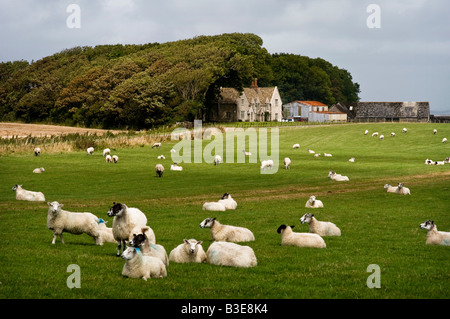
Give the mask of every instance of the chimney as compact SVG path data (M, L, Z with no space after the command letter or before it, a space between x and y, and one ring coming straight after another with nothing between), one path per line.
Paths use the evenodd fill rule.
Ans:
M257 81L259 79L255 78L253 82L252 80L251 87L252 88L257 89L258 88Z

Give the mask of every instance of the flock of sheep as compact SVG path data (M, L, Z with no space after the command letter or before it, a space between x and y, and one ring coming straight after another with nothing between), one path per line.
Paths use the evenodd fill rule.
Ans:
M58 235L64 245L63 233L80 234L86 234L94 239L96 245L102 245L106 242L117 243L117 256L121 256L125 261L122 271L123 276L134 278L159 278L167 276L167 268L170 261L177 263L207 263L217 265L236 267L252 267L257 266L257 258L252 248L237 243L254 241L255 237L252 231L244 227L222 224L215 218L206 218L200 224L200 228L210 228L212 243L205 252L202 246L203 242L195 239L185 239L168 254L163 246L156 243L155 233L147 223L146 215L140 210L121 203L114 203L107 213L109 217L113 217L112 227L108 228L104 220L88 212L73 212L62 209L63 205L54 200L48 203L47 228L53 231L52 245L56 242ZM300 218L300 222L309 224L309 232L293 232L294 226L280 225L277 231L281 236L281 245L318 248L327 248L323 236L341 236L341 230L332 222L320 221L315 218L314 214L306 213ZM427 230L427 237L426 244L450 246L450 232L438 231L433 221L428 220L420 225L421 229ZM217 202L204 202L202 209L208 211L220 211L233 210L237 209L237 202L226 192ZM46 201L43 193L23 189L21 185L14 185L12 190L16 192L16 199L30 201ZM402 182L395 187L388 184L384 186L387 192L405 195L411 195L409 188L403 186ZM314 196L310 196L306 203L304 208L324 208L323 202ZM349 178L330 170L328 177L335 181L349 181ZM110 157L110 149L104 149L103 154L107 162L117 163L118 159L116 155ZM162 177L164 170L162 163L155 166L156 176ZM272 160L262 162L261 169L269 169L274 165ZM287 156L283 162L286 170L290 168L291 161ZM218 165L221 161L220 156L216 156L213 164ZM33 173L41 173L45 171L42 167L33 171ZM33 151L36 156L40 155L41 150L37 148ZM86 152L90 155L95 151L90 147ZM155 143L151 148L160 147L162 143ZM294 144L293 149L299 148L299 144ZM174 162L173 167L178 167L183 169ZM313 150L308 150L310 154L315 154ZM378 136L378 131L371 135ZM324 153L331 158L332 154ZM395 132L390 135L395 137ZM162 155L157 159L163 159ZM406 127L403 132L407 132ZM368 134L367 129L364 134ZM349 159L353 162L354 158Z

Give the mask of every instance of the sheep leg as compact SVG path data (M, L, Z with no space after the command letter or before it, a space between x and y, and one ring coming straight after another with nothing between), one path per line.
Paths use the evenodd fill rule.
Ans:
M65 244L63 236L63 233L60 234L61 241L64 245Z
M55 232L53 235L52 245L53 244L55 244L57 235L56 234Z
M116 256L119 257L120 257L121 253L120 255L121 245L121 240L118 240L117 252Z

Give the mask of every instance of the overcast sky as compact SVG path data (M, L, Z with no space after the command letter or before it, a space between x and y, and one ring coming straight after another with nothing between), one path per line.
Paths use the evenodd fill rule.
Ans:
M26 60L35 61L63 50L77 46L93 46L103 44L141 44L153 42L163 43L203 35L211 35L236 32L257 34L263 39L265 48L271 53L290 53L322 58L341 68L348 70L361 88L361 101L430 101L431 114L450 114L450 4L447 0L241 0L161 0L0 0L0 61ZM77 4L80 10L79 21L74 15L76 11L67 10L70 4ZM81 22L79 27L69 28L77 21ZM370 4L377 5L374 10Z

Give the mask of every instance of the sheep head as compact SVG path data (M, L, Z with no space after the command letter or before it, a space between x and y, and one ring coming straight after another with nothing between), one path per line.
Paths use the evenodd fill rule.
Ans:
M435 226L434 221L428 220L427 221L421 224L420 223L420 228L426 230L430 230L434 228Z
M191 240L184 239L185 247L188 254L195 254L197 250L197 245L201 245L202 243L202 241L198 241L194 239L189 239Z
M60 208L63 207L63 204L58 203L57 201L53 201L53 202L50 203L50 202L47 203L49 207L49 212L53 213L57 213Z
M107 213L108 216L111 217L117 216L121 216L123 212L124 211L126 206L124 204L118 203L113 202L113 205Z
M143 245L146 240L147 240L147 236L144 234L137 234L139 235L133 234L133 238L129 241L129 245L133 247L138 248L142 245Z
M203 228L211 228L214 224L216 219L215 217L213 218L207 218L200 223L200 227Z
M314 217L314 215L310 213L306 213L305 215L300 218L301 223L303 224L304 223L308 223L308 225L311 221L312 217Z

